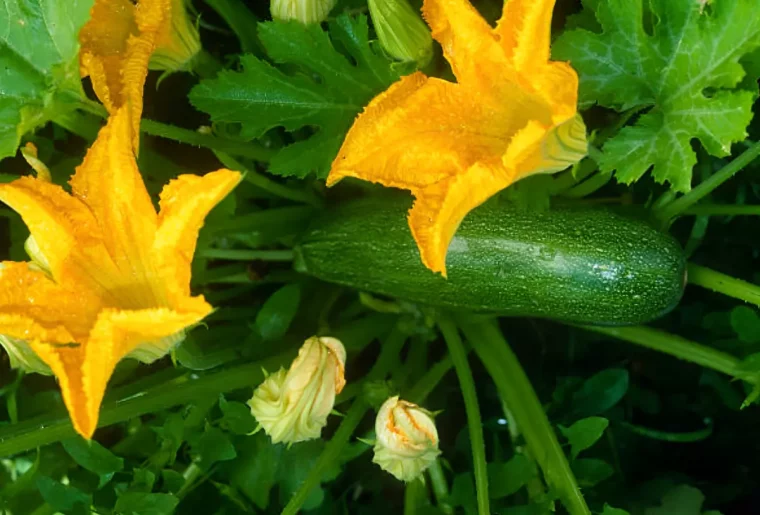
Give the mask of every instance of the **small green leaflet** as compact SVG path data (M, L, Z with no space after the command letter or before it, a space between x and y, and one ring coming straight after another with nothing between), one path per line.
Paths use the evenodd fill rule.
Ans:
M267 130L280 126L293 133L307 127L317 130L307 138L301 138L279 151L270 163L270 172L281 175L304 177L313 171L320 177L325 177L352 122L371 99L399 78L390 61L369 42L367 17L342 15L329 23L329 34L316 25L304 26L297 22L265 22L258 25L258 35L270 59L284 67L278 68L251 55L241 56L241 71L224 71L215 79L203 81L190 92L190 100L195 107L209 114L214 122L241 123L243 137L251 139L261 137Z
M64 112L75 107L71 100L75 100L82 95L78 58L79 47L78 32L88 19L93 0L72 0L65 2L54 0L6 0L3 4L3 14L0 18L0 159L15 154L21 138L24 134L54 118L57 113Z
M636 181L651 168L653 176L659 183L669 182L674 190L684 192L691 188L692 169L697 159L690 142L696 138L712 156L728 156L732 143L746 139L745 130L751 119L756 87L751 90L739 89L746 74L740 60L760 45L760 22L756 0L723 0L710 2L661 0L649 0L645 9L643 0L620 0L598 1L584 0L587 9L595 7L601 33L580 28L566 32L555 42L554 58L570 61L580 75L580 102L582 107L595 103L622 111L633 109L645 112L633 125L624 128L604 144L601 171L615 171L619 181L629 184Z

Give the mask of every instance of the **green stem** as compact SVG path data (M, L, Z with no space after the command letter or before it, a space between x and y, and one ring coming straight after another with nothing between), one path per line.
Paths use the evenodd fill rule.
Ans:
M70 112L59 114L53 118L53 122L70 132L88 141L94 141L101 127L100 121L96 118L75 110Z
M417 404L421 404L449 371L453 368L453 361L450 356L446 356L430 368L416 384L408 391L404 397L410 401Z
M591 514L554 431L534 390L519 362L498 328L492 321L479 322L463 321L461 327L495 384L500 395L514 417L532 454L539 464L549 485L553 488L571 515L587 515Z
M624 422L620 423L621 426L639 435L649 438L657 440L678 443L691 443L705 440L713 434L713 424L708 420L706 427L692 432L672 432L662 431Z
M147 134L172 140L194 146L203 147L259 161L269 161L276 152L257 143L251 142L243 142L211 135L143 118L141 122L140 130ZM102 105L89 99L78 99L78 106L84 111L104 119L109 115Z
M448 347L460 385L460 389L464 400L471 445L477 497L478 511L479 515L490 515L487 467L482 421L474 381L465 350L457 328L448 318L440 317L438 324Z
M289 351L263 360L227 369L195 379L190 379L195 374L188 374L174 381L160 385L147 391L141 396L132 395L128 399L105 403L101 410L98 427L108 426L150 413L161 411L179 405L185 405L195 402L200 398L255 385L263 379L262 369L273 370L292 359L295 352ZM0 457L10 456L75 436L75 432L67 415L62 413L43 416L0 429Z
M756 142L746 150L739 156L687 193L679 198L663 206L654 213L658 219L667 224L670 221L681 214L687 209L710 193L724 182L740 171L760 155L760 142Z
M293 251L289 250L243 250L210 248L199 252L198 256L203 258L214 259L240 261L257 261L280 262L289 262L293 260Z
M299 511L311 492L322 480L326 469L338 462L341 453L364 416L370 408L363 399L359 398L352 405L337 430L320 455L316 463L312 466L309 474L282 511L280 515L296 515Z
M737 378L743 379L754 384L758 382L757 378L739 373L739 366L740 360L726 353L666 332L643 326L621 327L611 327L575 325L585 330L609 336L667 354L675 357L722 373Z
M760 286L753 284L696 264L689 263L687 267L688 283L696 285L750 303L760 307Z
M245 172L244 180L258 188L274 195L287 199L308 204L317 207L321 207L322 203L320 199L308 191L289 188L256 171L246 167L228 154L216 150L215 155L225 167L238 171Z
M428 470L432 488L438 509L445 515L454 515L454 509L448 501L449 495L449 487L442 469L439 458L433 462L433 463Z
M561 193L561 196L569 198L582 198L596 191L605 185L610 181L612 174L607 172L601 172L601 171L577 185Z
M689 215L726 216L760 216L760 205L707 204L699 204L684 210L681 215Z
M417 511L417 508L420 503L421 494L423 493L423 482L419 479L415 479L415 480L408 482L405 487L404 504L404 515L415 515Z

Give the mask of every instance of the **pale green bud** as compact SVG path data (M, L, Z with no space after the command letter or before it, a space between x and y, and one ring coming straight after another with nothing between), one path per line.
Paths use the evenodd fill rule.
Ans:
M373 462L400 480L407 482L414 480L435 461L440 453L438 434L430 412L412 403L400 399L395 396L388 399L381 407L378 413L375 424L376 439Z
M336 0L271 0L270 11L273 19L283 21L296 20L306 25L311 24L320 23L326 19L329 13L336 3Z
M432 56L432 37L430 31L417 12L413 10L406 0L368 0L370 14L382 48L395 59L406 62L417 62L419 67L425 66L430 60Z
M19 369L27 373L37 373L45 375L52 375L52 371L34 352L29 344L23 340L0 335L0 347L4 348L9 357L11 367L15 369Z
M312 337L305 341L296 358L287 371L281 368L278 372L267 377L263 383L255 390L252 398L248 403L252 414L274 443L293 443L318 438L334 406L335 396L340 393L345 385L344 371L346 355L345 348L338 339L327 337Z
M201 44L196 22L196 16L192 14L192 8L190 0L171 0L171 23L164 24L158 34L155 49L150 59L149 68L153 70L165 70L169 72L191 69L193 59L201 50Z

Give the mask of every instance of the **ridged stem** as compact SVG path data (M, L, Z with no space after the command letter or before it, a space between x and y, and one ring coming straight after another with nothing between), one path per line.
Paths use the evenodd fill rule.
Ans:
M755 305L760 307L760 286L753 284L696 264L689 263L687 268L688 282L702 287Z

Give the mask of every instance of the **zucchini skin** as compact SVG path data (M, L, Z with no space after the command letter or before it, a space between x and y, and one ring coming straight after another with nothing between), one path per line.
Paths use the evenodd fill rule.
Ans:
M433 306L512 316L551 318L570 322L603 325L630 325L648 322L670 311L680 301L686 281L686 265L683 251L676 240L640 219L623 216L607 209L562 207L543 212L525 211L509 205L484 204L468 214L455 234L447 254L448 280L423 266L406 220L411 198L375 198L347 202L330 210L315 220L296 246L295 268L299 271L326 281Z

